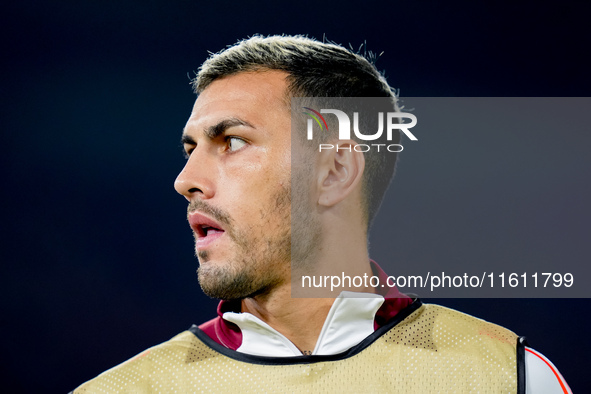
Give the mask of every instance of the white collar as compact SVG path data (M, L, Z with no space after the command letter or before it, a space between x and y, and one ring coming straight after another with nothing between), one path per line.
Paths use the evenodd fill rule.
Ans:
M330 355L340 353L356 345L368 336L374 332L374 326L375 314L384 302L384 297L375 294L359 293L343 291L335 300L325 321L312 354L317 355ZM260 319L249 313L226 312L222 315L224 319L235 324L240 328L242 335L242 344L236 351L254 355L274 357L290 357L303 355L299 349L283 335Z

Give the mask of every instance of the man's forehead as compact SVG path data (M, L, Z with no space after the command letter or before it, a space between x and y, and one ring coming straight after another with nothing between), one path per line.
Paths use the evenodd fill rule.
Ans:
M244 72L218 78L200 93L195 103L195 107L217 101L241 101L245 100L249 101L254 100L266 103L272 105L279 100L283 100L287 92L287 83L286 79L288 74L282 71L269 70L271 71Z
M197 97L190 117L185 127L184 132L206 128L225 119L238 119L255 126L260 125L279 116L284 117L290 115L290 109L287 104L287 83L286 78L288 74L282 71L269 70L257 72L244 72L216 79Z

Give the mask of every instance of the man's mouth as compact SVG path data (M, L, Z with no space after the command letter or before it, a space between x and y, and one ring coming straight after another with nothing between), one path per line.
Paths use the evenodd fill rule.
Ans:
M196 243L197 249L203 249L222 236L225 232L220 223L198 212L193 212L188 215L188 218L190 225L196 236Z
M199 237L203 237L212 236L216 233L222 233L225 231L211 226L204 225L200 225L197 229L197 233Z

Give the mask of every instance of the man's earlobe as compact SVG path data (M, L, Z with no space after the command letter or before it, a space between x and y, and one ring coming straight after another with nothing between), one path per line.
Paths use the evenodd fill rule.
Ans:
M356 142L352 140L345 140L334 144L334 148L329 150L325 150L321 152L319 178L319 197L318 204L325 206L331 206L337 204L351 194L354 189L359 185L363 174L365 162L364 153L355 150Z

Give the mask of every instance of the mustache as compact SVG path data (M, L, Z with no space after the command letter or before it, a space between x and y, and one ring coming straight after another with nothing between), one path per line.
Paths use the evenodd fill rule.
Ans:
M231 226L233 221L229 214L224 211L209 204L201 200L192 200L187 209L187 216L196 211L199 211L210 216L215 220L224 225Z

